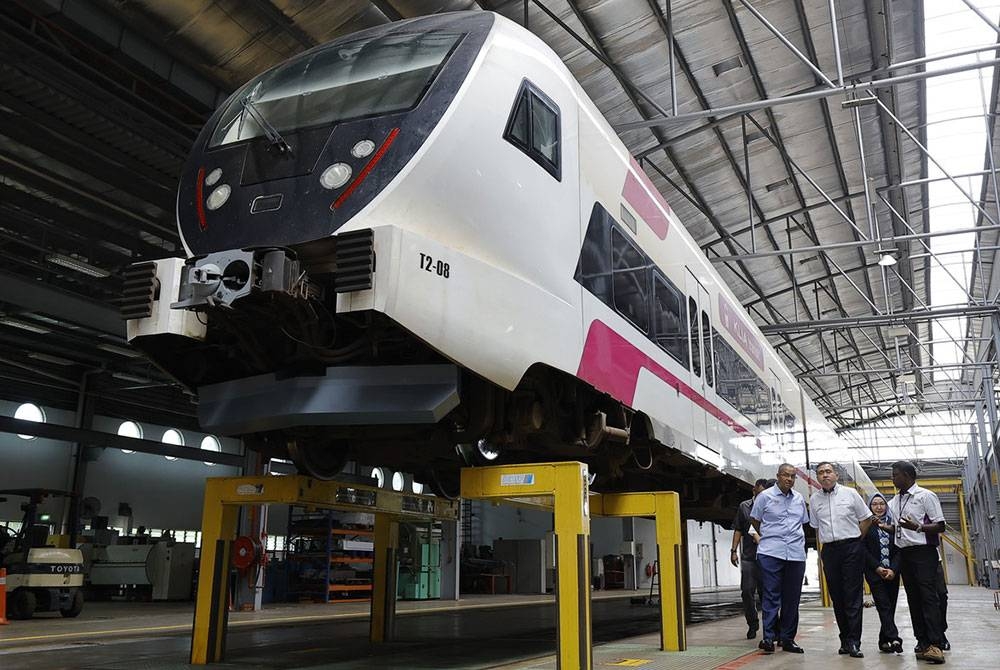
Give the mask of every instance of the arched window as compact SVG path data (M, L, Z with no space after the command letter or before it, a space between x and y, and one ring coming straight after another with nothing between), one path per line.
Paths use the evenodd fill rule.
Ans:
M44 412L40 407L32 403L23 403L15 410L14 418L17 419L35 422L44 423L46 419ZM31 440L36 438L36 436L23 434L17 434L20 439Z
M403 473L397 471L393 473L392 478L392 490L398 492L402 492L404 488L405 480Z
M413 481L411 486L413 494L422 494L424 491L424 484L420 483L416 481Z
M216 437L209 435L203 438L200 444L200 448L203 450L217 452L221 452L221 444ZM212 466L215 463L209 462L205 462L206 465Z
M142 429L140 425L133 421L123 421L120 425L117 431L117 435L131 438L142 439L143 435ZM126 454L130 454L134 453L134 450L125 449L121 449L122 452Z
M161 438L161 442L171 445L180 446L184 446L184 439L182 434L176 429L167 429L163 434ZM172 461L177 459L177 457L171 456L165 456L166 459Z
M374 467L371 472L371 477L376 480L377 488L383 488L385 484L385 473L384 469L379 467Z

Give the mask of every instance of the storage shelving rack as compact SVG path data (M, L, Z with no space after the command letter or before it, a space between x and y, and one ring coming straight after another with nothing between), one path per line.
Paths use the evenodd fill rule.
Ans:
M373 543L374 531L371 525L352 524L352 528L342 524L335 511L311 511L301 507L291 506L289 512L288 537L289 597L300 600L309 599L319 602L354 602L370 600L372 588Z

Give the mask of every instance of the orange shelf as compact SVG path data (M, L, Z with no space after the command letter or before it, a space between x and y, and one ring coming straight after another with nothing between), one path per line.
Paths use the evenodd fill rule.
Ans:
M371 584L329 584L329 591L369 591L373 588Z

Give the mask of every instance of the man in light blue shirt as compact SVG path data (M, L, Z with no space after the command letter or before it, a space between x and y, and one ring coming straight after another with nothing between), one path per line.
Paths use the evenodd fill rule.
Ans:
M774 653L776 640L785 652L804 653L803 649L793 641L797 633L801 590L805 568L806 551L803 525L810 521L804 496L793 490L797 469L786 462L778 467L775 485L757 495L750 514L751 523L760 535L757 552L764 593L762 606L763 614L763 639L758 647L766 653Z

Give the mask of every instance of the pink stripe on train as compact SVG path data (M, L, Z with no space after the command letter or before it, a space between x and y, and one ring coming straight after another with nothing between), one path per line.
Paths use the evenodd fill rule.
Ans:
M627 174L622 193L622 197L647 224L660 239L665 239L669 228L669 216L672 212L671 208L634 158L630 158L630 169Z

